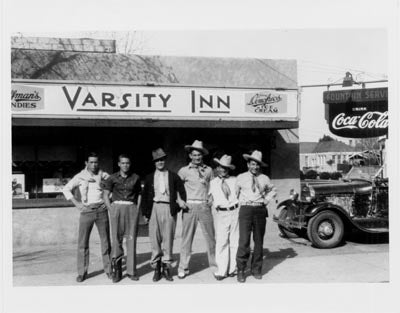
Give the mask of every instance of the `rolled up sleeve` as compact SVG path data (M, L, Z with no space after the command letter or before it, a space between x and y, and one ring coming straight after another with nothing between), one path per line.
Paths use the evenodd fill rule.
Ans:
M65 185L62 191L66 199L66 200L70 200L74 197L71 191L79 185L78 180L75 175L66 185Z

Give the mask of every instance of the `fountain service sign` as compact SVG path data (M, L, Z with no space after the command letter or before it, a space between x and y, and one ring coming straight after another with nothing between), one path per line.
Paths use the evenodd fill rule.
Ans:
M376 137L388 134L388 88L375 88L367 89L363 89L328 91L324 92L323 97L325 105L325 117L329 125L329 128L332 133L338 136L350 138L361 138Z

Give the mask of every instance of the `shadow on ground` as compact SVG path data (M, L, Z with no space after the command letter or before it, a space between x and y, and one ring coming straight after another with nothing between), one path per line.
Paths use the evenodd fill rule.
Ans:
M354 231L346 235L345 241L352 242L360 244L380 244L389 243L389 233L375 233L377 234L366 233L359 231Z
M287 259L289 258L293 258L297 256L297 254L293 248L286 248L284 249L279 249L279 251L275 251L271 252L268 249L264 249L263 252L264 255L262 271L262 275L264 275L270 271L277 265L283 262Z

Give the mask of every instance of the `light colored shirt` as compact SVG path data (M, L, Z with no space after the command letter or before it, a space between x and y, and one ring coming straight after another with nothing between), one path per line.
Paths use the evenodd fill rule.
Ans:
M259 186L261 190L255 187L255 193L252 189L253 179L253 175L249 171L238 175L236 185L236 191L238 194L239 202L263 202L265 199L269 201L276 196L276 189L270 180L268 176L261 174L257 175L256 177Z
M67 200L71 200L73 197L72 190L78 187L81 194L81 199L82 203L87 204L97 204L103 202L103 189L102 184L109 176L107 173L100 170L97 174L91 174L85 167L81 172L77 174L67 183L63 189L63 194Z
M155 171L154 178L154 195L155 195L153 200L156 201L168 202L170 201L169 192L168 170L160 171L158 169Z
M210 183L209 193L213 198L212 207L214 208L218 207L224 208L228 208L238 203L238 201L235 190L236 186L236 177L231 176L227 178L226 177L225 181L231 191L228 200L226 197L222 189L222 179L219 177L215 177Z
M184 183L185 188L188 200L195 200L206 201L208 196L209 183L214 176L211 167L204 164L197 166L191 163L184 167L179 170L178 174Z

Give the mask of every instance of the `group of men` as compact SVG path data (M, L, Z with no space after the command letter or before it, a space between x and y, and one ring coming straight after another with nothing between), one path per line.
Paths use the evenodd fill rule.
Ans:
M151 254L150 264L154 270L153 281L159 281L162 277L172 282L171 267L173 260L173 245L178 213L182 212L182 231L178 278L183 279L191 273L189 267L193 241L198 222L200 225L206 242L209 265L216 280L237 276L239 282L246 282L245 270L251 254L250 247L250 239L253 235L254 246L251 258L251 274L257 279L262 279L263 241L268 213L267 205L276 195L276 190L268 177L261 173L261 167L267 166L262 159L262 153L256 150L243 156L247 163L248 171L235 177L229 174L235 167L229 154L213 160L217 164L216 173L203 162L203 157L209 153L201 141L195 140L192 145L184 146L191 161L176 173L167 169L166 162L167 154L160 148L151 152L155 170L145 177L143 188L139 176L131 171L131 158L127 155L120 155L118 161L119 171L111 175L100 170L98 156L93 153L88 155L85 168L68 182L63 191L66 199L71 200L80 211L78 242L78 282L84 281L87 277L89 261L89 237L94 224L98 227L100 237L104 271L113 282L122 280L123 239L126 239L126 275L133 280L139 280L136 268L136 243L139 215L139 210L148 219ZM76 187L80 190L80 198L72 193Z

